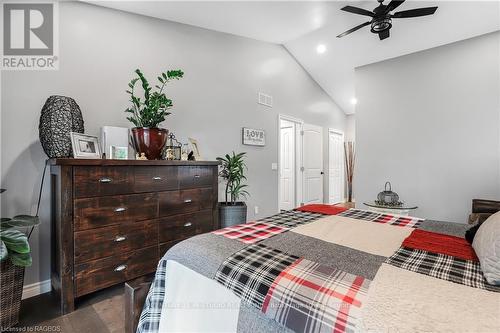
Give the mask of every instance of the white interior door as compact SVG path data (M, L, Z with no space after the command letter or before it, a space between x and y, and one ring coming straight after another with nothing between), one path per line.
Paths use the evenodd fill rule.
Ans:
M323 203L323 148L322 144L323 142L322 127L308 124L303 124L303 179L304 183L303 190L303 200L304 204L313 203Z
M284 120L280 120L280 191L279 210L290 210L295 208L295 162L295 123Z
M344 135L341 133L333 131L329 131L329 193L329 203L332 204L343 202L344 198L344 186L345 188L344 179Z

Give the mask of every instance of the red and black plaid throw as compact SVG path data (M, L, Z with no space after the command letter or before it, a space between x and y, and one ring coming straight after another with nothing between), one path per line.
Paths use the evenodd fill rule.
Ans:
M427 275L437 278L477 288L500 292L500 286L494 286L487 283L482 273L479 262L471 260L466 260L448 255L444 254L434 253L422 250L401 247L397 252L386 260L387 263L400 268Z
M356 325L360 317L360 308L366 297L370 281L362 277L354 275L304 259L300 259L284 270L276 279L267 293L262 309L265 314L276 321L296 332L356 332Z

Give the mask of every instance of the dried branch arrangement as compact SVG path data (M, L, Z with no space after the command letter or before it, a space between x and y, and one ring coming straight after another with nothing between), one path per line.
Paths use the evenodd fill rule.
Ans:
M355 146L354 142L345 142L344 144L346 173L347 185L348 198L348 202L352 202L352 188L354 172L355 160Z

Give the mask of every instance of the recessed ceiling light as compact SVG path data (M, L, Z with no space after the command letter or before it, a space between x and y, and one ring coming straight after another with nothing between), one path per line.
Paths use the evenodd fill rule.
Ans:
M351 104L356 105L357 103L357 99L356 98L352 98L351 100Z
M317 47L317 53L322 54L326 52L326 46L323 44L319 44Z

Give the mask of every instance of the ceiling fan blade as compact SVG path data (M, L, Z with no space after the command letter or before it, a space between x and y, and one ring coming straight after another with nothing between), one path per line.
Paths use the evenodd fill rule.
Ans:
M337 36L337 38L340 38L353 32L357 30L358 30L363 27L371 24L371 22L366 22L364 23L359 25L353 28L348 30Z
M378 33L379 35L380 40L383 40L389 37L390 35L390 29L387 29Z
M350 6L346 6L342 8L341 9L341 10L352 13L362 15L373 17L374 17L375 14L372 12L361 8Z
M420 8L397 12L392 15L393 18L409 18L430 15L434 14L438 7L427 7L425 8Z
M401 5L405 0L392 0L387 6L385 10L386 14L387 13L395 9Z

